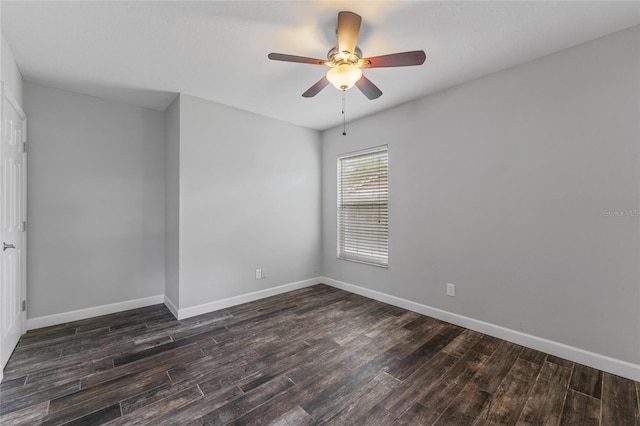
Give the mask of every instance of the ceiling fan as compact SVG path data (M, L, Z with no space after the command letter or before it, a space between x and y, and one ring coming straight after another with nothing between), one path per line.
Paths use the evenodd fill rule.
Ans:
M338 45L332 48L327 55L327 60L277 53L269 53L268 58L272 60L301 63L331 67L325 76L303 93L302 97L312 97L316 95L330 83L340 90L346 91L354 85L358 87L367 98L372 100L381 96L382 92L379 88L363 75L362 70L370 68L410 66L423 64L426 58L425 52L421 50L397 53L367 58L362 58L362 51L357 45L361 22L361 17L353 12L341 11L338 15L337 35Z

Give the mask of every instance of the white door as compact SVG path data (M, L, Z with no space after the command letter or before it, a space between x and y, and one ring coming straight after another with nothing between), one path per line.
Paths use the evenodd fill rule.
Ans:
M17 103L2 84L2 121L0 125L1 138L0 151L0 234L1 239L0 286L0 368L4 368L21 335L26 329L26 301L23 305L26 294L26 157L25 149L26 139L26 117Z

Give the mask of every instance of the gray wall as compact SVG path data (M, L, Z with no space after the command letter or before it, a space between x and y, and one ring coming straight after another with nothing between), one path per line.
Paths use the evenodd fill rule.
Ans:
M28 251L28 282L29 318L164 294L164 124L162 112L108 101L92 97L32 84L25 84L25 100L28 123L29 166L28 171Z
M5 82L5 87L24 109L23 90L23 80L14 58L12 50L2 33L1 42L1 63L0 67L1 73L1 81Z
M165 296L176 309L179 305L179 218L180 206L179 193L180 171L179 163L180 157L180 96L179 94L166 110L164 114L165 128L165 153L166 157L165 164L165 287L164 292Z
M319 276L321 234L320 229L320 136L317 132L190 96L180 95L180 309ZM255 280L255 268L267 269L267 279Z
M629 362L639 363L640 284L640 221L637 216L607 217L605 210L635 210L640 208L640 125L640 29L636 27L424 98L348 125L346 138L338 128L323 132L323 275L328 277ZM336 155L382 144L389 144L390 184L390 258L388 270L336 259ZM457 297L445 296L446 282L457 284Z

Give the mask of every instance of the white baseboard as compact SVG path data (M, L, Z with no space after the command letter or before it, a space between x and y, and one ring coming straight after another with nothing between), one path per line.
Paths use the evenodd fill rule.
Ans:
M89 318L157 304L164 304L177 319L183 319L267 297L321 283L320 277L296 282L237 296L182 309L178 309L174 303L165 295L160 295L110 304L35 318L27 319L27 330L35 329Z
M210 302L186 308L178 309L172 304L173 308L177 311L177 316L170 306L167 306L179 320L211 312L233 306L257 300L313 285L320 284L322 281L320 277L314 278L287 284L237 296Z
M27 319L26 324L27 330L31 330L48 326L57 325L79 320L120 312L124 311L164 303L164 298L163 294L154 296L126 301L67 312L46 316Z
M161 295L110 304L47 316L27 319L27 329L30 330L128 310L157 304L164 303L177 319L183 319L276 295L298 289L322 283L376 300L406 309L505 340L547 353L636 381L640 381L640 365L620 360L532 335L443 310L373 290L325 277L317 277L211 302L179 310L168 297Z
M620 360L532 335L443 310L351 284L325 277L321 277L321 282L334 287L425 315L463 327L556 356L636 381L640 381L640 365Z
M171 299L169 299L165 294L164 299L164 303L165 305L177 320L178 317L178 313L179 315L178 309Z

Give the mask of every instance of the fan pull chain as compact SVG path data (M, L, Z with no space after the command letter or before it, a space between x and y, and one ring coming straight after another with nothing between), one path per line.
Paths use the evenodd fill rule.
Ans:
M343 136L346 136L346 123L345 104L345 98L346 90L343 89L342 92L342 105L343 125Z

